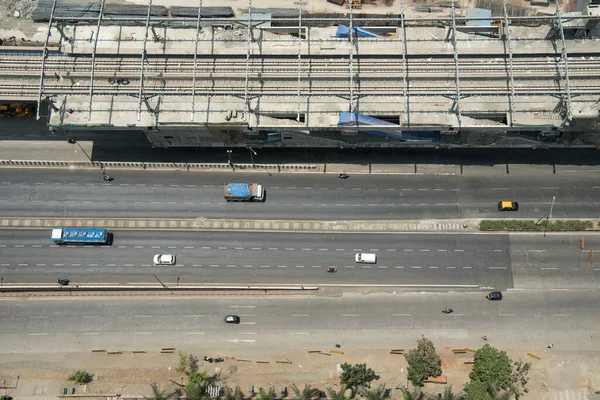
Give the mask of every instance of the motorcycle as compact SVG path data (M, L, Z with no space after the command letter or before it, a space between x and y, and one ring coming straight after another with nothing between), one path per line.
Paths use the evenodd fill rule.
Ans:
M327 272L332 273L338 272L337 271L337 269L335 268L331 268L331 267L327 269Z
M346 179L349 178L349 175L345 173L342 173L338 175L338 178L342 179Z
M107 175L103 175L103 180L105 181L109 181L109 182L113 180L113 178L111 176Z
M75 144L76 142L76 140L72 138L68 137L70 138L67 138L67 142L70 144Z
M442 313L449 314L453 312L453 309L449 308L445 308L447 309L442 310Z

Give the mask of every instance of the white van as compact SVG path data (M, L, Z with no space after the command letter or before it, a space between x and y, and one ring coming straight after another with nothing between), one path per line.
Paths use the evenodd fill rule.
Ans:
M355 262L358 263L364 263L375 264L377 260L377 258L376 254L368 253L357 253L355 256Z

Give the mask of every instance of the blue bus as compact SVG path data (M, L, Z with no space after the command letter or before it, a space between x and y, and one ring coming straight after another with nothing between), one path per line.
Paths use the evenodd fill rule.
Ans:
M103 228L52 228L51 238L53 242L59 245L68 244L91 244L110 245L112 242L112 235Z

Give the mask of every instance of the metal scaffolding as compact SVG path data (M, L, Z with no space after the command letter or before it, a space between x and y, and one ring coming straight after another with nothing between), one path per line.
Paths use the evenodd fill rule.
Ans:
M510 82L509 112L510 119L509 126L513 126L515 123L515 89L512 46L511 42L510 29L508 18L507 4L506 0L503 0L504 25L503 29L503 40L506 45L508 50L509 60L509 68L508 70Z
M40 76L38 94L38 98L36 110L36 119L39 120L44 84L45 70L45 66L48 55L48 46L52 28L55 10L56 8L57 0L54 0L48 26L48 30L45 41L43 49L42 59L42 63L40 71Z
M200 34L201 26L202 0L199 0L199 5L197 18L196 29L196 35L194 49L194 53L193 62L194 66L193 70L192 87L192 107L190 116L190 120L193 121L195 116L196 85L197 71L198 67L197 63L198 53L198 46Z
M510 16L507 0L502 0L502 15L489 17L457 16L457 0L451 0L449 16L407 18L406 1L399 0L399 15L387 17L358 17L351 6L346 16L324 18L307 15L300 0L297 17L271 16L269 27L253 12L251 0L246 16L239 18L208 17L200 0L196 17L168 17L152 15L152 0L148 1L146 16L117 17L106 12L105 0L100 0L98 16L78 19L95 24L96 36L92 46L74 34L80 28L86 35L94 27L73 28L72 38L62 37L75 43L70 51L58 57L50 51L50 32L71 19L54 16L58 0L54 0L42 55L36 62L40 62L39 87L29 85L38 103L37 118L42 100L65 95L65 104L83 96L86 103L73 109L86 111L87 121L97 121L94 111L103 108L101 96L123 99L124 109L142 121L142 101L158 122L158 107L150 104L150 98L159 97L161 114L183 112L193 122L200 113L207 113L205 123L222 123L223 111L243 110L243 120L260 126L258 118L251 118L254 112L270 123L311 129L313 121L334 126L332 116L321 118L319 114L347 111L400 122L403 127L418 129L433 120L429 115L438 114L437 124L461 128L477 118L509 127L529 123L524 114L538 112L548 121L556 118L557 112L547 106L560 99L557 107L563 114L562 125L569 125L575 115L581 118L582 96L600 96L600 86L590 80L600 80L600 67L588 66L600 48L590 40L591 51L565 35L565 21L575 19L587 21L597 16L562 16L558 5L554 16ZM116 23L136 23L136 38L145 30L142 44L131 42L115 51L105 48L105 39L100 41L100 27ZM523 47L523 26L511 27L514 20L554 23L555 48L543 45L538 48ZM123 74L139 74L139 81L130 86L105 84L104 78L115 64ZM311 23L323 25L334 23L349 25L348 41L330 37L331 33L309 29ZM380 21L389 37L363 38L356 32L367 22L375 25ZM467 21L502 20L502 38L495 37L496 26L466 26ZM165 28L165 43L160 49L148 40L149 30ZM69 72L69 67L81 77L81 86L63 83L59 71ZM434 32L427 32L433 39L423 39L421 31L411 29L428 25ZM170 24L179 29L188 29L186 36L168 31ZM446 38L434 36L444 29L433 23L446 22ZM218 46L220 42L227 43L226 51L208 48L204 43ZM213 30L210 40L201 33L204 26ZM59 82L49 82L44 76L55 73ZM131 56L136 54L142 46L140 63ZM544 109L535 104L532 97L542 100ZM170 110L161 101L171 98ZM82 120L68 116L75 125ZM537 64L529 69L528 58ZM568 59L569 51L579 56ZM77 57L82 51L90 57ZM176 106L175 96L183 99ZM179 67L170 69L174 60ZM558 47L558 30L561 42Z
M92 55L91 72L90 77L89 100L88 121L92 119L93 90L94 86L94 78L96 54L97 46L100 34L100 30L102 19L104 12L105 0L102 0L100 7L100 12L99 12L95 38L94 43Z
M559 4L556 0L556 22L560 32L561 42L561 59L563 62L563 68L564 68L561 72L561 79L563 79L565 83L566 99L564 95L561 99L564 108L566 106L565 115L563 120L563 124L572 122L573 116L571 98L571 93L569 75L569 64L568 55L566 47L566 43ZM564 103L566 100L566 105Z
M409 105L408 82L408 73L407 56L408 52L407 37L406 26L404 16L404 5L403 0L399 0L400 14L400 25L402 37L403 47L402 55L403 75L403 85L404 107L404 112L406 120L406 126L410 128L410 110Z
M455 0L451 0L452 32L452 41L454 57L455 69L456 100L454 106L457 119L458 127L461 128L461 91L460 87L459 64L459 57L456 39L456 25L455 4Z
M145 29L145 33L143 41L143 46L141 55L140 74L139 84L138 103L138 109L137 116L139 122L141 120L141 116L142 104L144 93L144 75L147 53L147 42L152 4L152 0L149 0Z

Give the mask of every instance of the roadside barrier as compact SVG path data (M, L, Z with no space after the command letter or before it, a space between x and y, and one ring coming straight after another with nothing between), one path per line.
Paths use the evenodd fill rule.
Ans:
M344 352L336 350L330 350L330 353L333 354L343 355L344 353Z
M527 353L528 356L538 360L542 360L540 359L542 358L536 355L531 353Z
M306 172L322 170L317 164L240 164L218 163L188 163L166 162L138 162L116 161L64 161L42 160L0 160L0 167L26 167L41 168L45 167L50 168L71 168L75 167L82 168L117 169L139 169L144 170L167 169L188 170L186 171L199 170L262 170L267 170L270 172L288 172L301 171Z
M161 348L161 353L174 353L176 349L172 347L167 347L169 348Z
M394 349L390 351L390 354L395 354L402 355L404 353L404 349Z
M106 350L102 349L92 349L91 352L94 353L106 352Z

